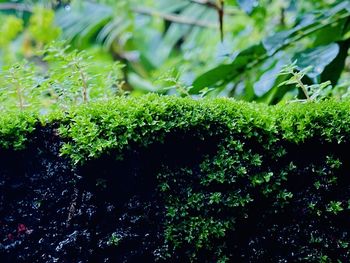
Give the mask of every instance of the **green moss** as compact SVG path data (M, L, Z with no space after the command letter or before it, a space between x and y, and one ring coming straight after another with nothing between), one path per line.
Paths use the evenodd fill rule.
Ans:
M37 116L31 112L3 112L0 116L0 149L10 149L19 150L24 148L25 144L28 140L28 135L34 131L36 126L39 122Z
M187 256L183 260L198 261L202 251L221 262L229 261L230 255L224 253L227 249L226 236L239 228L236 222L241 222L250 217L251 209L263 199L269 206L268 216L293 205L299 205L300 194L291 186L296 178L308 177L309 190L315 195L322 192L336 191L340 179L338 173L343 167L342 156L331 151L337 145L350 145L350 102L329 101L273 106L241 102L230 99L222 98L211 100L195 100L188 98L164 97L153 94L138 98L119 98L112 101L88 104L73 109L66 113L58 112L41 121L42 125L60 124L59 132L64 142L61 153L70 158L76 164L81 165L104 154L114 154L116 158L123 159L123 153L132 147L146 147L154 143L164 142L168 135L189 133L206 144L211 138L217 138L217 147L214 153L210 154L203 153L198 163L180 167L170 167L165 163L159 163L158 190L165 203L164 235L165 243L159 256L163 258L171 257L179 251L185 250ZM27 113L12 113L0 117L0 147L21 149L39 121L35 115ZM331 215L338 216L348 211L348 200L336 198L330 199L321 197L307 200L303 203L307 216L321 218ZM316 260L320 254L311 252L307 255L309 260ZM312 146L320 147L319 152L304 153L303 150L309 151ZM328 244L324 240L326 252ZM317 238L310 236L310 240Z
M124 98L105 103L95 103L80 107L69 113L67 125L62 125L60 132L69 142L64 146L62 153L71 156L75 162L83 162L91 158L97 158L103 153L107 153L111 150L117 150L121 152L128 147L131 143L146 146L157 141L162 141L167 134L177 131L197 130L197 136L204 139L208 136L222 135L229 131L254 137L254 132L261 130L271 133L276 131L273 117L263 111L268 108L262 105L237 102L229 99L201 100L184 99L175 97L160 97L156 95L149 95L139 98Z
M350 127L350 103L330 101L304 104L294 104L277 106L273 107L259 104L239 102L226 98L210 100L196 100L173 97L160 97L156 95L149 95L139 98L121 98L108 102L88 104L72 110L66 117L66 124L60 127L61 135L70 141L63 148L62 153L71 157L76 163L85 161L92 158L97 158L103 153L107 153L111 150L117 150L122 151L132 143L146 146L157 141L162 141L165 135L177 131L198 130L198 136L204 139L208 137L226 134L238 134L244 139L254 138L268 148L270 144L280 140L298 143L313 138L317 138L325 142L340 142L349 141Z
M269 141L263 141L266 145L282 140L298 143L314 138L327 142L335 142L339 143L349 141L350 127L350 102L327 101L302 104L294 104L274 106L268 106L261 104L239 102L232 99L222 98L211 100L197 100L166 96L148 95L143 97L133 98L118 98L112 101L88 104L73 108L67 113L57 111L47 116L38 116L31 112L5 112L0 117L0 145L5 148L12 147L21 148L26 140L26 136L34 130L35 125L39 123L39 118L43 125L53 122L61 122L60 134L69 141L62 149L62 153L70 156L76 162L83 162L92 158L97 158L103 153L118 149L122 151L131 143L137 143L145 146L156 141L162 141L165 135L174 131L198 129L198 136L203 137L224 134L228 132L242 135L246 139L254 137L261 140L263 135L269 137Z

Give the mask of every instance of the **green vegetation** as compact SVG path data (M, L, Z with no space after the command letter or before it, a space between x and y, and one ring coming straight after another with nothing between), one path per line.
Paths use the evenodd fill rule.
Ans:
M339 99L348 96L350 70L348 66L350 5L348 1L336 0L300 1L282 0L272 1L268 0L258 1L245 0L209 1L188 0L140 1L129 0L63 1L20 1L10 2L2 0L0 4L0 29L2 33L0 40L0 96L3 107L34 107L46 111L58 106L64 108L91 100L99 100L118 96L126 92L135 96L150 92L183 96L233 97L247 101L257 101L270 104L297 99L304 99L309 96L297 88L300 83L286 80L296 77L293 73L302 73L302 82L310 88L317 98L335 97ZM7 85L8 77L12 78L20 98L13 100L14 88ZM293 71L285 72L288 67L294 66ZM26 97L35 97L35 102L31 101ZM286 74L278 74L282 69ZM14 77L13 70L18 71Z
M11 112L13 113L2 114L0 118L0 148L5 149L14 149L16 150L23 149L28 139L30 133L34 131L36 126L38 122L36 115L31 112L20 112L22 113L15 112Z
M60 132L63 137L70 138L71 142L64 146L63 153L67 154L78 163L81 159L85 160L98 157L111 150L117 150L121 153L131 144L146 146L157 141L163 141L166 134L176 131L193 132L204 140L209 136L229 136L230 133L243 134L249 139L256 136L257 143L264 144L269 147L270 143L276 143L279 139L294 143L300 143L313 138L318 138L318 141L343 143L348 141L349 125L349 103L330 101L302 105L294 104L271 107L258 104L250 104L222 98L213 100L202 99L197 101L189 98L161 97L153 95L140 98L121 98L105 103L96 103L80 107L68 114L65 121L67 125L61 126Z
M134 0L58 1L0 1L0 150L5 152L20 151L35 144L44 127L60 142L60 155L78 169L107 156L120 163L130 151L141 151L160 144L171 153L170 140L180 144L185 137L195 156L189 156L187 162L180 163L182 156L175 157L176 166L161 158L154 169L153 180L157 181L155 192L164 205L161 237L163 244L154 253L159 261L173 259L179 262L230 262L236 253L248 253L254 263L270 258L266 251L259 250L260 243L269 236L280 235L284 246L294 249L290 261L341 262L350 258L348 225L341 224L348 217L350 204L349 182L345 173L349 160L343 151L350 145L350 72L349 59L350 37L350 2L338 0L278 0L274 1L232 0L222 1L190 0L138 1ZM252 241L254 253L238 251L243 226L260 226L258 237ZM116 231L108 237L107 246L118 248L125 240ZM286 226L279 222L270 226L279 215L296 220ZM108 188L108 180L96 177L96 185L101 191ZM309 225L317 225L317 230L311 229ZM302 227L302 233L293 228ZM229 247L232 240L236 247Z
M121 98L107 102L97 102L77 107L64 114L52 114L48 120L22 111L15 114L1 116L0 143L2 148L23 148L23 144L31 140L31 132L42 124L48 127L59 124L59 135L64 142L61 153L80 166L103 155L111 155L120 160L128 150L145 148L160 141L167 146L169 135L185 135L193 140L199 140L203 151L199 153L199 161L180 167L173 167L160 161L157 178L159 191L164 199L166 207L166 219L164 223L164 245L159 252L162 257L166 258L185 249L187 257L193 261L199 260L204 253L207 257L217 257L223 262L228 261L226 236L238 227L237 222L241 222L250 216L250 210L258 200L266 200L277 213L295 202L299 198L290 182L301 176L307 176L313 191L329 191L338 187L338 181L345 179L337 172L342 169L344 156L339 151L333 152L332 145L348 145L350 141L350 105L348 101L341 102L329 101L301 104L295 103L273 107L260 104L241 102L223 98L211 100L206 99L196 100L171 96L148 95L140 98ZM339 199L328 200L326 195L305 204L308 215L323 218L331 214L335 216L347 213L349 206L347 200ZM314 147L323 147L317 157L304 155L303 149L309 151ZM214 153L208 154L205 150L205 145L214 139L217 143ZM301 163L293 152L295 146L299 146L300 154L306 159ZM119 238L113 235L109 242L113 245L119 244ZM318 259L319 253L309 255L309 259ZM328 241L322 240L324 247L319 250L326 249Z
M247 139L257 136L257 142L266 144L275 143L279 140L284 140L294 143L301 143L315 137L322 142L344 143L349 141L350 121L348 112L350 108L349 101L339 102L333 100L303 104L289 104L274 106L269 106L261 104L251 104L224 98L194 100L190 98L180 98L169 96L148 95L140 98L122 97L106 102L96 102L73 108L69 112L56 111L49 115L40 115L34 112L27 111L19 112L13 111L1 115L1 145L10 145L11 141L7 139L12 134L13 138L18 137L18 142L23 141L22 134L33 131L36 125L48 125L52 122L61 123L59 130L60 135L69 140L62 151L76 161L97 158L110 150L117 150L121 153L127 148L130 143L146 146L157 141L163 141L166 134L176 131L193 131L204 140L208 136L228 136L230 132L238 134L245 134ZM259 163L259 158L255 157L255 162ZM258 136L268 136L262 139Z

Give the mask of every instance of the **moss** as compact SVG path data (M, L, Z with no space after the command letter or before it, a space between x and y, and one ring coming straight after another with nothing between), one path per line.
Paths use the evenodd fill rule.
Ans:
M34 113L30 112L3 112L0 116L0 149L10 149L19 150L24 148L25 144L28 140L28 135L34 131L36 126L39 122L38 118Z
M40 119L43 125L60 123L59 134L64 142L61 153L80 166L103 155L112 155L121 160L125 152L134 148L146 148L155 143L167 143L168 134L186 134L201 141L205 144L215 137L216 147L214 153L203 153L196 162L175 167L160 159L157 177L159 195L165 203L164 230L164 246L157 252L161 258L175 257L182 262L192 261L203 262L215 261L226 262L238 255L248 254L246 261L280 260L282 257L272 257L269 251L262 250L260 242L265 242L274 235L280 235L286 247L290 246L294 256L284 256L292 261L305 260L317 261L321 255L335 260L349 259L350 251L333 244L336 239L342 241L350 232L332 225L333 235L326 228L333 222L329 216L341 218L349 212L348 202L350 195L348 190L349 180L344 175L349 159L343 151L350 145L350 102L327 101L273 106L241 102L224 98L209 100L194 100L189 98L163 97L156 95L149 95L139 98L120 98L112 101L88 104L73 109L66 113L57 113L44 120L26 113L4 115L0 119L0 147L21 149ZM279 214L286 215L286 223L291 218L304 220L306 224L320 224L318 231L291 232L284 241L284 232L292 228L292 224L285 226L273 217ZM254 229L260 234L244 254L239 247L230 248L229 241L239 245L239 235L245 236L242 225ZM324 240L315 250L312 242L315 238ZM303 245L294 245L297 239L302 238ZM269 237L263 237L264 231L270 231Z
M327 101L301 104L294 104L274 106L268 106L261 104L239 102L232 99L222 98L211 100L204 99L197 100L167 96L149 95L143 97L133 98L118 98L112 101L88 104L73 108L68 112L57 111L46 116L40 116L32 112L4 112L0 117L0 145L4 148L22 148L28 136L38 124L45 125L55 122L61 122L60 134L69 141L62 150L63 154L67 154L76 162L83 162L89 159L98 157L103 153L117 149L121 151L131 143L141 144L145 146L163 139L165 134L180 130L198 129L198 136L204 137L227 133L227 131L236 133L248 138L261 136L257 132L270 136L273 142L278 138L287 141L298 143L313 138L326 142L344 142L349 141L350 127L350 102ZM267 145L270 141L265 141Z
M163 140L165 135L177 131L185 131L196 129L198 136L204 139L208 136L223 134L232 129L237 133L247 133L247 136L253 136L253 128L275 132L274 121L269 114L264 114L264 105L241 103L229 99L201 100L183 99L175 97L160 97L156 95L151 95L140 98L119 99L106 103L96 103L81 107L69 113L67 125L62 125L59 132L70 141L63 147L63 154L70 155L75 162L83 162L89 159L98 157L103 153L118 149L121 152L131 144L136 144L146 146L152 143Z
M75 162L83 162L92 158L96 158L112 149L121 151L133 143L146 146L157 141L162 141L165 135L172 132L181 130L185 132L191 129L198 129L198 135L202 138L230 133L238 134L247 139L255 137L261 141L262 136L267 136L268 140L264 137L264 144L268 145L279 140L283 140L297 143L305 141L311 138L317 138L321 141L328 142L342 142L349 141L350 119L349 113L350 103L330 101L304 104L295 104L275 106L268 106L260 104L240 102L225 98L210 100L196 100L173 97L160 97L156 95L149 95L139 98L121 98L108 102L85 105L71 111L66 118L66 125L61 126L60 131L63 137L70 141L63 147L63 154L69 155Z

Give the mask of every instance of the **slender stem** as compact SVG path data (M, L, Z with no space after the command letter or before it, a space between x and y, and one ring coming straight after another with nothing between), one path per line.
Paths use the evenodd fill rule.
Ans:
M19 84L17 82L16 84L16 91L19 102L19 106L21 111L23 111L24 107L24 103L22 94L22 90Z
M83 85L83 101L86 102L88 101L87 90L88 88L86 78L84 72L79 73L81 74L82 81Z
M75 65L77 69L79 72L80 77L82 82L82 93L83 101L84 103L88 102L88 97L87 93L88 87L87 80L86 76L84 72L78 64Z
M24 104L22 94L20 87L17 86L16 89L17 90L17 94L19 101L20 110L23 111L24 107Z
M177 83L175 84L177 89L184 94L186 95L184 96L191 97L190 93L181 85L182 84Z
M219 4L218 2L219 9L217 10L219 19L220 31L221 42L223 42L224 38L224 0L218 0Z
M295 78L298 84L298 85L302 90L306 97L308 101L311 101L311 99L309 95L306 87L299 77L294 71L294 70L291 72L292 74Z
M19 103L19 107L22 112L24 108L24 102L21 86L19 82L18 83L18 79L14 72L12 72L11 74L12 76L12 80L15 82L11 82L14 84L16 90L17 98Z

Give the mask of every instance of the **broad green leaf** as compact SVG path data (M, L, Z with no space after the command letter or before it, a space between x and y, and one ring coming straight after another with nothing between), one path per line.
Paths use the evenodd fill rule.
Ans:
M218 81L223 80L229 75L232 73L232 66L230 65L221 65L209 71L202 75L194 81L193 86L193 88L189 91L193 94L197 94L201 89L215 85Z
M334 24L328 26L322 30L319 31L313 45L316 47L316 46L327 45L334 42L343 40L345 35L350 29L349 25L349 21L345 20L343 20L338 23Z
M233 79L241 74L243 74L246 68L249 68L250 64L253 64L266 54L266 51L262 45L263 44L259 44L248 48L239 53L231 64L225 65L221 65L213 69L202 75L194 81L193 85L193 89L191 89L191 93L195 94L199 92L202 88L209 87L216 84L221 84L217 82Z
M237 0L238 4L242 10L244 10L247 14L251 14L254 10L259 4L260 3L256 0Z
M272 66L272 67L265 71L261 76L258 81L255 82L254 87L254 91L255 95L259 97L263 96L268 92L275 86L276 80L282 68L285 64L285 60L280 59L276 64L276 61L273 61Z
M314 26L317 25L317 20L315 16L313 15L305 15L302 19L300 23L293 28L288 30L278 32L264 39L262 42L269 55L273 55L274 54L280 49L291 44L291 43L295 41L295 38L298 38L298 36L303 36L303 35L310 26Z
M270 57L285 49L300 40L306 37L314 34L327 27L336 23L342 22L350 17L350 13L346 11L350 3L340 3L322 13L305 15L297 25L292 29L282 31L264 39L261 43L248 48L239 53L235 59L231 64L220 65L198 77L193 83L193 88L191 92L195 93L205 87L219 86L235 80L235 78L256 66ZM340 50L336 43L332 45L308 50L303 54L298 54L296 58L303 57L299 62L299 66L314 65L314 72L309 73L314 77L320 75L326 66L333 61ZM325 60L321 62L310 63L320 57Z
M312 79L316 78L324 71L325 67L331 63L335 59L339 52L339 47L337 43L333 43L328 45L305 50L305 51L296 54L293 59L297 61L297 66L302 69L312 66L311 70L305 74Z
M339 50L337 57L328 65L326 67L321 75L321 82L330 81L334 87L337 83L343 71L345 66L345 62L348 56L348 52L350 47L350 39L347 39L349 40L338 42Z
M153 54L153 65L160 67L169 56L175 45L182 39L188 37L193 29L193 26L182 24L176 23L172 23L167 30L165 35L157 48L156 54ZM202 6L190 5L182 11L179 16L186 20L193 21L200 20L204 19L202 17L206 15L207 13L211 11L206 8Z

